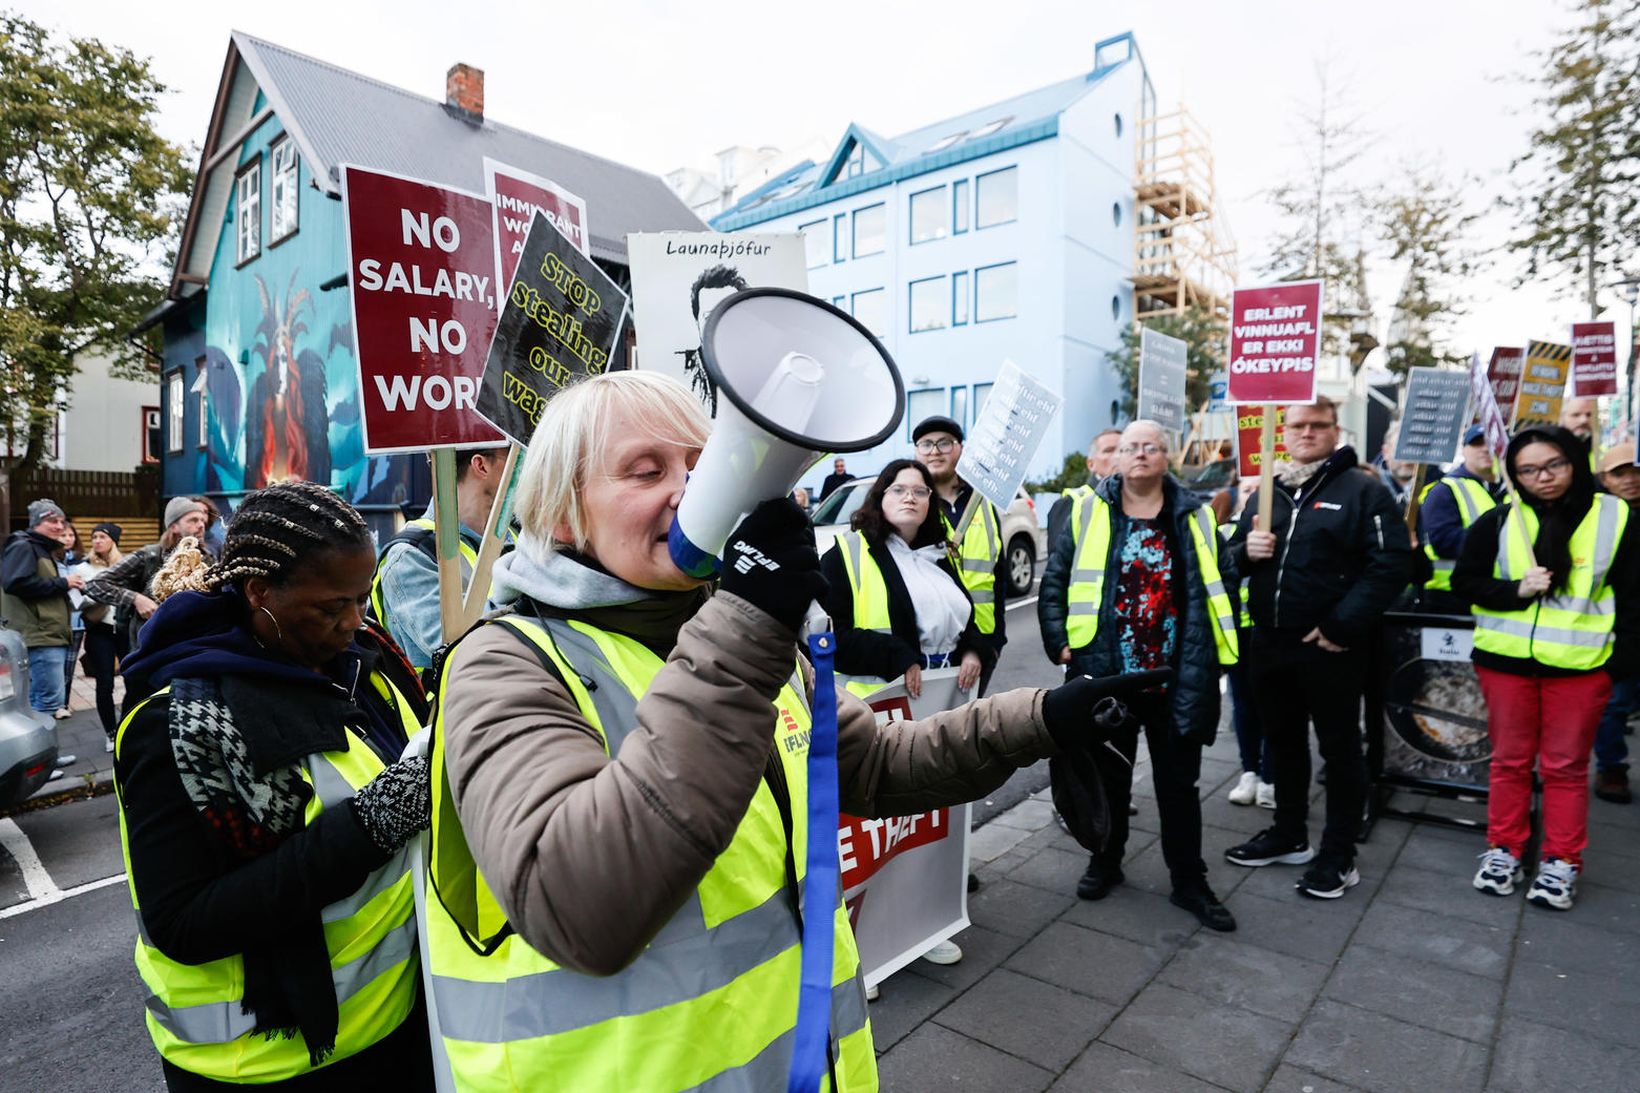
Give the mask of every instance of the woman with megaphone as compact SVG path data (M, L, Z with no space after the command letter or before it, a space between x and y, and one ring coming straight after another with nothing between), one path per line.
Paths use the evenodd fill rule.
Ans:
M612 372L583 381L549 402L530 445L518 489L519 548L497 563L493 592L502 609L460 641L444 660L434 741L427 954L442 1047L456 1087L669 1090L703 1087L783 1089L792 1062L803 935L799 898L809 839L836 836L807 830L812 678L796 638L811 603L826 596L810 524L787 497L760 503L731 534L720 586L684 574L671 559L667 536L711 424L683 384L653 372ZM881 727L858 697L836 692L837 771L842 807L859 816L901 815L959 803L990 792L1016 769L1105 733L1094 713L1108 682L1081 678L1053 690L1015 690L919 721ZM875 1064L854 942L841 900L831 906L830 1066L834 1090L876 1089Z

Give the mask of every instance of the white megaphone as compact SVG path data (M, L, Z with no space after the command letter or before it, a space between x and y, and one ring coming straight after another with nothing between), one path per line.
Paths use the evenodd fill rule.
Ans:
M906 393L898 370L884 347L854 318L821 300L787 289L759 287L741 291L721 302L708 319L702 340L701 359L720 396L714 429L693 470L669 532L669 550L675 565L692 576L708 577L717 572L728 537L742 518L760 502L790 494L803 472L823 454L862 451L878 445L892 434L903 416Z

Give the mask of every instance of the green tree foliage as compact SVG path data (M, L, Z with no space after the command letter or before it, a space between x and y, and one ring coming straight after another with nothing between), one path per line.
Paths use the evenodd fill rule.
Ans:
M1449 323L1464 311L1460 295L1462 280L1473 273L1478 262L1466 240L1477 215L1467 212L1461 190L1430 168L1413 166L1406 169L1399 187L1384 198L1377 208L1377 230L1388 247L1388 258L1406 264L1406 275L1392 315L1386 348L1388 369L1402 375L1408 368L1465 361L1468 355L1451 351L1444 342Z
M1635 0L1574 0L1574 23L1557 43L1541 53L1529 79L1538 85L1537 105L1545 116L1530 138L1530 150L1511 165L1511 172L1524 187L1509 203L1521 221L1521 232L1510 245L1528 256L1521 283L1536 279L1546 266L1581 284L1591 318L1599 317L1598 290L1627 256L1640 246L1640 3Z
M1052 492L1059 492L1065 489L1077 487L1086 483L1089 475L1086 452L1078 450L1066 454L1060 471L1055 475L1039 481L1028 481L1023 485L1027 492L1032 494Z
M124 336L161 297L162 285L150 257L162 254L172 230L176 202L189 183L181 152L154 131L158 99L164 91L145 59L92 39L53 40L44 28L18 15L0 12L0 397L0 427L23 428L27 443L13 470L37 466L52 417L67 405L77 354L95 348L117 375L142 375L144 353Z
M1182 316L1170 315L1156 316L1146 319L1143 325L1154 331L1181 339L1187 343L1186 403L1191 408L1203 406L1209 399L1209 383L1212 373L1223 369L1227 332L1223 318L1201 308L1189 307ZM1140 327L1132 326L1122 330L1120 347L1106 353L1107 359L1122 383L1121 413L1130 418L1136 414L1140 352Z

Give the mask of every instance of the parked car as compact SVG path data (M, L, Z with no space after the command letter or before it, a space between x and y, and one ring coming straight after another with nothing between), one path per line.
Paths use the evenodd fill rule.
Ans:
M50 722L40 717L28 707L29 673L26 648L21 635L12 630L0 628L0 808L9 807L25 800L53 775L58 752L55 733Z
M1035 503L1022 488L1002 517L1001 534L1007 556L1008 596L1015 597L1028 594L1034 583L1036 562L1040 553L1039 534ZM812 517L818 549L823 553L829 549L837 535L848 530L851 518L864 501L874 477L855 479L839 487L814 509Z

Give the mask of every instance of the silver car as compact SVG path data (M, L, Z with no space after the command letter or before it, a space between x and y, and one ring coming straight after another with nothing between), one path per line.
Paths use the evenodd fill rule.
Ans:
M53 775L58 753L56 738L51 722L32 711L28 704L30 678L25 643L16 631L0 628L0 808L7 808L26 800Z
M1011 598L1028 594L1034 583L1035 567L1039 554L1039 534L1035 503L1022 488L1017 493L1013 502L1002 516L1001 535L1007 559L1008 588L1007 595ZM863 503L876 476L855 479L839 487L815 507L812 514L817 546L821 553L829 549L837 535L848 530L851 518Z

